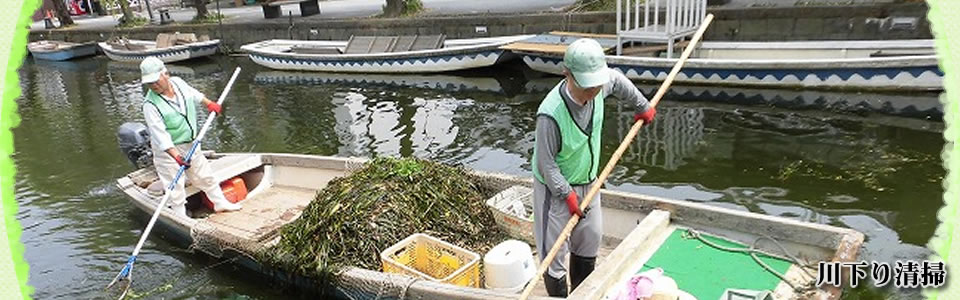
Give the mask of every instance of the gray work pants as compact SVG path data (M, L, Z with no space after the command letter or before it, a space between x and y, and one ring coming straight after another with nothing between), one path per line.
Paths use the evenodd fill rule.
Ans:
M548 188L537 180L534 180L534 234L540 262L543 260L553 246L561 232L571 218L564 198L560 195L553 195ZM589 205L589 213L585 213L585 218L581 219L574 228L568 240L564 242L554 259L550 262L548 273L552 277L558 279L566 275L566 266L564 259L568 253L583 257L596 257L602 238L602 215L601 211L600 194L598 193ZM581 197L585 197L592 185L586 185L572 186L575 192ZM581 210L586 210L581 206ZM581 199L580 203L585 202Z

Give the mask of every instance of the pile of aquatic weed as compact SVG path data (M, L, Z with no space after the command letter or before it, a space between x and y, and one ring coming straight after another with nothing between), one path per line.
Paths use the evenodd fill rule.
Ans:
M278 244L264 253L264 258L291 272L326 281L335 281L337 273L344 267L351 266L380 271L381 267L380 252L415 233L424 233L483 255L489 249L509 237L495 222L485 203L489 193L480 187L477 179L463 168L412 158L378 158L366 163L364 167L349 175L332 180L305 209L301 217L280 229L281 238Z

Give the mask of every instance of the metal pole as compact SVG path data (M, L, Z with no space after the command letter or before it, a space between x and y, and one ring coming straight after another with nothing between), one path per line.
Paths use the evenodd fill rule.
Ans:
M221 1L217 0L216 1L217 16L216 16L218 23L218 39L222 39L222 16L220 7L219 2Z
M149 17L151 21L155 18L154 17L151 10L149 2L149 0L143 0L146 6L146 8L148 12ZM125 0L120 0L123 1Z

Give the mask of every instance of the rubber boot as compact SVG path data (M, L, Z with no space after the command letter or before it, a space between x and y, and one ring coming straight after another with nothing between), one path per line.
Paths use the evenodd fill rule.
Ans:
M570 258L570 267L571 289L574 290L592 273L595 268L596 257L583 257L575 255L571 253Z
M239 210L243 207L239 204L233 203L227 200L220 187L216 188L205 192L208 198L214 205L214 209L216 212L229 211L234 211Z
M170 207L173 211L175 215L181 216L184 217L188 217L186 210L185 204L171 204Z
M554 278L548 274L543 275L545 286L547 292L550 297L567 297L568 294L567 289L567 283L566 276L564 276L559 279Z

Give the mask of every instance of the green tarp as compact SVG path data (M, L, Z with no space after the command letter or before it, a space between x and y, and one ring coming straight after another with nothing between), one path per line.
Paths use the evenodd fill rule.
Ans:
M684 237L685 229L677 229L672 232L670 236L638 273L657 267L664 269L664 274L675 280L679 288L701 300L712 300L719 299L726 289L774 290L781 280L758 264L747 252L729 252L712 247L694 238ZM789 261L773 258L758 254L759 258L778 273L784 274L791 264ZM734 248L750 248L748 246L700 233L703 238L719 246Z

